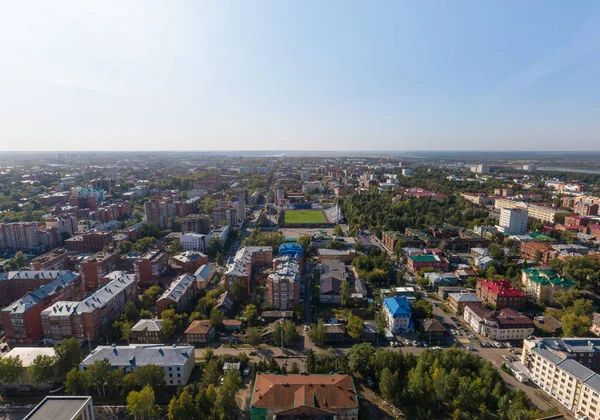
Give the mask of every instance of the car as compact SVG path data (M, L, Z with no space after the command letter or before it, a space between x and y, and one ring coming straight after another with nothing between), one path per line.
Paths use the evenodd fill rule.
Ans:
M436 346L431 349L435 350L442 350L442 348L438 346Z
M390 344L391 347L395 347L395 342L393 341L391 341Z
M304 327L304 331L308 331L309 329L309 328L306 324Z
M397 341L396 343L396 347L401 347L403 346L401 341Z
M423 343L423 347L427 348L428 347L428 343L424 342Z
M407 339L406 338L405 343L408 347L409 346L412 344L411 340Z

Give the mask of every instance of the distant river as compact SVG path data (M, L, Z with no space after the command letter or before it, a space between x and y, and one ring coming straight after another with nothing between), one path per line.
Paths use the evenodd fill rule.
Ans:
M600 174L600 170L586 169L577 169L562 167L539 167L536 169L543 171L547 171L568 172L578 173L593 174Z

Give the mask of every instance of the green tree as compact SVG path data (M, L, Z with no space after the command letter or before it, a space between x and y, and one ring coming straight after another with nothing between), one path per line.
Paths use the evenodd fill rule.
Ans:
M380 376L379 384L379 388L381 393L382 398L389 402L394 403L398 393L398 378L394 375L390 369L386 367L383 370Z
M218 237L214 236L213 236L209 239L207 253L211 256L216 256L217 253L222 251L222 245L221 241Z
M137 307L134 302L130 301L125 306L125 317L131 322L135 322L139 319L140 315L138 310Z
M304 255L308 256L311 250L311 237L307 235L303 235L305 236L301 236L297 239L297 243L298 243L303 247Z
M261 331L259 327L251 327L246 330L246 335L245 342L253 346L258 346L261 342L262 340Z
M591 317L584 315L577 315L574 313L567 313L562 316L561 320L563 325L563 335L567 337L584 337L590 335Z
M220 251L217 251L216 254L215 261L218 266L223 266L224 264L224 260L222 255Z
M196 407L192 398L190 394L185 390L184 390L179 397L180 398L174 397L172 398L169 405L168 410L167 416L169 420L194 420L196 417Z
M84 390L87 392L86 385L86 381L84 377L84 373L76 367L74 367L67 373L64 384L65 384L65 392L72 395L75 395Z
M14 357L6 357L0 358L0 382L7 384L17 384L18 388L18 382L22 375L23 371L23 365L21 360L19 356Z
M132 252L131 251L133 247L133 243L129 241L119 241L118 246L118 251L120 255L126 254L130 252Z
M125 391L140 390L146 386L150 386L155 390L161 390L166 386L164 369L160 366L152 364L148 364L129 373L123 378L123 386Z
M363 320L359 317L351 314L348 318L348 322L346 328L348 335L353 339L358 339L362 336L364 329L364 324Z
M210 320L212 324L215 328L219 328L223 325L224 315L219 309L215 308L213 308L210 313Z
M221 370L219 364L219 362L215 359L208 361L205 367L203 372L202 381L201 379L202 386L207 386L211 384L216 386L218 382L221 375Z
M238 304L248 297L248 290L246 284L242 279L238 278L233 284L230 291L234 301Z
M243 314L243 315L246 319L248 323L248 325L252 325L257 321L258 317L258 310L255 304L247 304L245 308Z
M28 369L29 371L29 375L33 382L37 385L48 383L52 381L55 377L56 357L45 355L41 355L36 356L32 364Z
M81 351L81 343L75 338L71 337L63 340L61 344L54 347L60 374L65 374L70 371L73 367L77 367L81 361L82 356Z
M131 391L127 397L127 404L129 413L133 416L135 420L143 420L150 419L158 414L158 407L155 402L155 396L154 391L150 386L146 386L140 391Z
M338 237L340 237L344 236L343 231L340 225L336 225L334 228L334 235Z
M87 373L91 379L91 386L95 388L99 395L106 396L106 387L108 383L110 375L111 370L111 366L107 358L102 360L98 360L89 365L86 371L86 375Z
M157 299L161 292L161 286L155 285L145 291L142 296L142 309L148 309L155 305Z
M121 323L121 335L124 341L125 340L129 345L129 340L131 335L132 327L131 323L127 321L125 321Z
M429 302L421 298L412 304L412 313L413 319L433 318L433 305Z
M208 420L213 418L214 408L217 399L218 393L214 386L211 384L206 387L201 389L196 396L195 403L198 415L198 420Z
M360 375L361 377L365 378L371 374L372 367L371 364L371 358L375 352L373 346L369 343L360 343L362 344L357 344L352 347L348 355L349 368L353 372Z
M325 342L325 329L323 320L319 318L316 324L313 324L311 328L308 333L309 338L318 346L323 346Z
M346 306L350 303L352 291L352 287L351 286L347 280L343 281L342 282L340 288L340 296L342 306Z

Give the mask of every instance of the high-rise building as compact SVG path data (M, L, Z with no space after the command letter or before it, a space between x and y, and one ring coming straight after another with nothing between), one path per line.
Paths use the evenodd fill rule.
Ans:
M527 210L502 208L500 212L500 220L497 229L501 232L511 235L523 235L527 232L528 216Z
M39 222L16 222L12 223L0 223L0 249L15 250L28 250L37 247L40 243L38 231L39 226Z
M204 216L199 214L191 214L182 219L181 230L183 234L190 233L208 234L210 231L210 220L208 216Z
M45 223L47 227L54 227L58 230L59 234L66 233L71 236L78 230L77 217L73 214L60 214L56 216L45 218Z
M140 258L134 262L134 268L137 279L140 285L151 283L157 283L167 267L168 263L168 254L165 252L158 249L154 249L149 251Z

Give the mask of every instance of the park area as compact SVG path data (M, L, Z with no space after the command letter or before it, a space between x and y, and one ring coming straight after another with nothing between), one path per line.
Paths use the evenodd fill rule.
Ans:
M284 223L293 224L311 223L312 224L323 224L327 223L324 215L322 210L285 210L284 215Z

